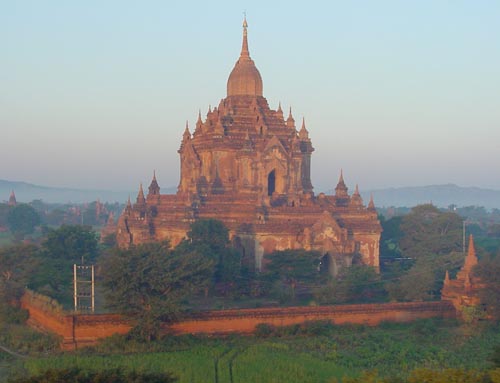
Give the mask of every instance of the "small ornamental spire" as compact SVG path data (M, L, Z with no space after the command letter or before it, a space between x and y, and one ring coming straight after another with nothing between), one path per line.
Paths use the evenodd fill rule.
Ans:
M362 198L359 192L359 188L357 183L355 189L355 190L351 198L351 204L357 206L362 206L363 202Z
M368 208L369 211L376 211L376 210L373 198L373 194L370 195L370 200L367 208Z
M352 195L360 196L358 184L356 184L354 194Z
M477 265L478 261L476 254L474 243L473 235L471 233L469 237L469 242L468 253L466 257L464 266L464 270L467 270L468 272L472 271L472 268Z
M160 188L157 181L155 171L155 169L153 173L153 178L150 185L148 189L149 193L147 194L152 195L159 195L160 193Z
M185 130L183 134L183 141L186 141L190 139L191 137L191 133L190 133L188 125L188 121L186 121L186 125Z
M449 274L448 270L446 270L445 274L444 285L448 285L450 281Z
M138 194L136 201L137 204L145 204L145 197L144 195L142 183L140 183L140 186Z
M281 106L281 102L279 102L278 109L276 110L276 114L280 120L283 120L284 119L283 115L283 111Z
M343 171L341 168L341 171L338 183L335 189L335 195L338 197L348 197L348 192L347 194L348 189L346 185L345 184L343 176Z
M295 128L295 121L292 115L292 108L290 107L289 111L289 115L286 122L287 127L291 128Z
M128 214L131 211L132 207L130 196L131 195L129 195L125 210Z
M202 122L201 112L201 108L199 111L197 120L195 130L195 134L200 133L202 132L203 120Z
M302 126L299 132L299 138L302 140L307 140L309 139L308 132L305 125L305 118L303 118L302 122Z

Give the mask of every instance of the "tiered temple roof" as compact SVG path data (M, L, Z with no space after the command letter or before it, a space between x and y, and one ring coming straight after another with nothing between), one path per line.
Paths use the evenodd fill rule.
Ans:
M213 218L222 220L230 230L233 241L240 244L253 259L257 268L261 267L263 257L272 251L290 248L316 249L329 258L332 274L340 267L349 265L355 255L359 254L365 264L379 267L379 242L381 229L373 201L365 208L357 186L353 196L349 195L342 170L334 195L314 194L310 175L311 157L314 150L304 118L298 131L291 110L285 120L280 102L276 110L271 109L263 93L263 80L249 53L246 19L243 24L242 51L227 81L227 95L214 109L210 108L204 120L200 112L193 133L186 125L179 150L181 169L178 190L175 195L161 195L155 173L146 197L141 186L134 206L129 203L118 221L117 239L120 246L169 238L174 246L185 237L191 223L196 219Z

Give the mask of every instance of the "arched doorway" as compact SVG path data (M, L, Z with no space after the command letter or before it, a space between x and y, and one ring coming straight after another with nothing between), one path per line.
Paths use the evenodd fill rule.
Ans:
M275 170L273 170L269 173L268 178L268 196L272 196L272 195L275 191L276 183L276 179Z

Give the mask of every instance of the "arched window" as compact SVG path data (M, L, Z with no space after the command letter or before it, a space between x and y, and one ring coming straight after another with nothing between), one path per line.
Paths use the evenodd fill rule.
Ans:
M273 170L269 173L268 178L268 196L272 196L275 190L276 182L275 170Z

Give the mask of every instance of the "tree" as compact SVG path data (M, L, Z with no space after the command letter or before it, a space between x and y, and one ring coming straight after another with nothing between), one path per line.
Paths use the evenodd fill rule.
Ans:
M180 303L183 298L207 285L213 273L214 260L195 251L189 252L180 252L171 250L167 241L162 243L149 243L131 247L127 249L115 249L103 259L102 265L102 275L108 306L135 319L137 323L134 332L144 339L151 340L158 336L160 322L176 320L181 308Z
M14 300L20 298L25 286L29 284L30 279L34 271L38 268L39 260L37 257L38 250L36 246L20 244L11 246L0 248L0 294L1 294Z
M332 279L324 286L318 289L316 295L319 302L323 304L333 304L376 301L383 299L385 294L382 282L380 276L373 267L365 265L353 265L350 267L343 268L340 273L336 278Z
M431 204L415 206L409 214L403 217L400 228L403 234L402 238L399 242L400 248L404 256L414 259L428 255L439 255L448 254L454 251L461 251L462 243L462 218L455 213L447 211L443 212Z
M479 293L481 302L485 304L487 312L495 319L500 319L500 254L495 257L488 257L481 260L474 270L474 274L481 279L484 286Z
M10 383L58 383L62 382L85 383L170 383L178 381L169 373L153 373L130 371L124 371L119 369L98 371L84 370L77 368L71 368L67 369L50 369L38 375L11 380Z
M403 300L407 301L422 300L431 300L439 297L442 287L446 270L450 271L453 275L463 264L464 255L460 252L452 252L452 253L438 256L433 254L420 256L408 272L396 280L388 282L386 286L390 297L394 300Z
M399 246L402 256L408 259L406 263L406 268L411 265L410 269L401 268L399 272L390 276L392 280L387 285L387 289L391 298L399 300L422 300L433 299L439 296L446 269L453 273L463 263L462 244L462 219L455 213L448 211L441 211L431 204L415 206L411 212L402 218L400 228L402 235L399 241Z
M0 203L0 227L4 226L8 226L8 222L7 220L8 214L10 210L10 206L8 204L4 203Z
M74 263L80 262L89 263L94 262L98 254L98 243L97 236L90 226L72 225L63 225L56 229L50 230L46 238L42 244L42 249L47 257L52 259L65 260Z
M31 278L38 268L39 264L39 260L37 256L38 252L37 246L20 244L12 246L0 248L0 322L5 321L19 321L20 316L17 308L19 300L23 293L25 286L29 285Z
M25 235L32 234L36 226L40 224L40 217L34 208L29 205L25 204L19 204L11 208L7 216L7 220L9 228L14 235L17 240L22 240Z
M241 254L235 249L230 246L229 235L229 231L226 227L223 222L215 219L202 219L194 222L191 226L187 240L183 242L176 248L176 252L186 253L197 252L213 259L215 267L212 284L218 286L223 295L227 295L230 292L237 292L234 288L240 281L242 271L241 258Z
M295 300L296 290L297 286L301 284L304 285L319 280L320 276L319 270L320 254L315 251L308 251L300 249L301 250L291 250L275 251L265 257L265 262L263 278L271 283L284 285L289 290L292 300Z
M229 243L229 230L227 229L222 221L214 219L203 219L195 221L192 225L189 232L187 233L190 243L196 246L208 246L212 252L216 253L226 248Z
M63 225L57 229L50 229L46 237L41 246L39 268L31 280L31 284L34 289L57 300L64 305L70 304L72 297L73 264L79 264L83 261L86 264L94 263L98 255L98 248L97 235L89 226L71 225Z
M401 253L399 247L399 242L403 234L401 230L401 224L403 217L399 216L393 217L387 220L385 220L382 215L380 218L382 229L380 241L380 254L381 258L391 258L400 257Z

